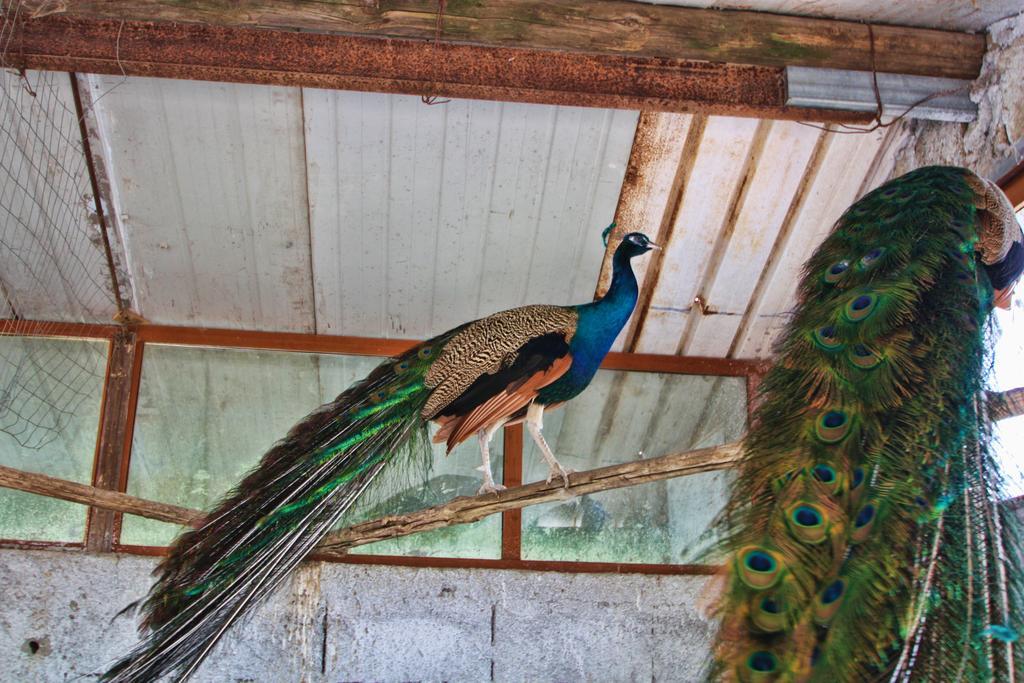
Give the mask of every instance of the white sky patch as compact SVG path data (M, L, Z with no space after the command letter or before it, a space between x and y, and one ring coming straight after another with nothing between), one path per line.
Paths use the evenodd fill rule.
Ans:
M995 364L994 389L1003 391L1024 386L1024 300L1024 287L1018 284L1013 305L1010 311L996 309L996 319L1001 332L995 351ZM997 422L995 433L997 440L996 449L1007 484L1007 493L1010 497L1024 495L1024 415ZM1024 221L1024 210L1017 214L1019 221Z

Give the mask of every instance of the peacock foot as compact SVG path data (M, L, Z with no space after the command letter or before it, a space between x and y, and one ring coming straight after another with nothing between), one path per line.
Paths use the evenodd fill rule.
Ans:
M546 479L546 483L550 484L553 478L557 476L562 478L563 484L563 488L568 488L570 483L569 480L569 475L575 472L574 470L565 468L556 461L550 466L549 474Z
M478 490L477 495L483 495L489 493L494 494L507 489L504 485L494 483L493 481L485 481Z

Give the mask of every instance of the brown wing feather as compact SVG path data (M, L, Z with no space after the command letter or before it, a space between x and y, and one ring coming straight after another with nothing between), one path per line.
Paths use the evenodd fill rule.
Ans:
M572 363L572 358L568 354L557 359L546 369L523 379L479 405L463 417L443 422L442 428L434 438L437 442L443 431L449 453L457 445L478 431L504 418L510 417L532 402L540 389L554 382L568 370Z
M469 324L446 343L426 375L425 386L432 391L420 414L426 419L433 419L450 403L465 391L482 375L495 373L515 360L517 351L534 339L552 333L560 334L568 341L575 333L578 315L572 308L546 305L532 305L500 312Z

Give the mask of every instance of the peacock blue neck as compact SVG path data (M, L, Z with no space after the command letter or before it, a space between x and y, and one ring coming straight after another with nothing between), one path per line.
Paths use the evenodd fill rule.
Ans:
M613 257L613 274L611 284L605 296L598 301L574 307L579 316L575 334L570 341L569 350L573 360L571 367L560 379L539 392L538 401L545 404L567 401L583 391L591 381L599 366L632 313L638 298L638 284L632 269L630 257L620 248Z

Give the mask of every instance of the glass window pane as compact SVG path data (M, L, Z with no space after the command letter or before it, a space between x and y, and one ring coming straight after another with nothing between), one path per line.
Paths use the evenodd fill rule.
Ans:
M11 467L87 484L91 482L109 343L101 340L79 340L0 336L0 464ZM80 542L84 540L87 506L7 489L0 489L0 538L64 542Z
M343 521L341 527L391 514L403 514L447 502L456 496L475 496L482 482L480 452L477 439L471 438L458 446L446 458L443 444L434 445L433 467L424 485L422 476L417 479L399 471L385 471L368 491L349 521ZM492 515L478 522L453 526L353 548L350 553L361 554L498 559L501 555L501 515ZM500 430L492 441L490 451L492 470L496 483L502 481L503 439Z
M381 358L245 350L146 345L127 492L142 497L199 509L209 509L258 462L263 453L306 414L335 396L376 367ZM442 450L435 448L434 468L429 473L394 467L387 468L340 524L344 526L373 517L419 509L462 494L468 484L460 475L475 475L471 466L463 468L461 453L444 460ZM480 523L363 547L362 552L487 557L500 550L500 522ZM181 527L126 515L120 542L132 545L168 545Z
M563 466L578 471L726 443L740 439L746 428L746 378L714 377L600 370L588 390L563 407L544 414L544 435ZM709 522L724 503L731 473L723 470L582 496L568 501L528 507L523 512L522 558L538 560L656 563L685 563L693 561L699 540ZM547 468L528 434L524 446L524 482L547 478Z

